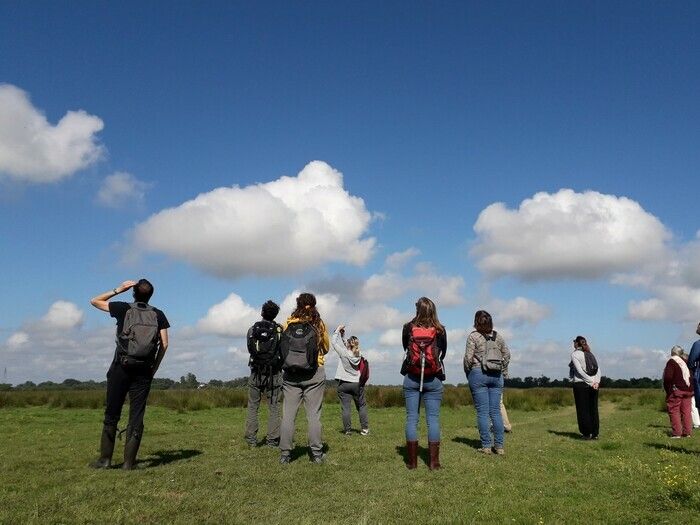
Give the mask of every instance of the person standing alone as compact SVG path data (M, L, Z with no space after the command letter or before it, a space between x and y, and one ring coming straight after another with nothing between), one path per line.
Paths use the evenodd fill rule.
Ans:
M573 382L573 390L577 416L578 427L583 439L598 439L599 431L599 421L598 402L599 386L601 378L601 373L596 359L592 353L585 337L579 335L573 340L574 350L571 355L570 368L570 377Z
M245 428L245 440L251 448L257 446L258 419L258 411L262 397L267 394L269 401L268 423L266 441L268 446L277 447L279 443L280 427L279 401L282 385L280 341L281 341L282 327L274 321L279 311L279 306L269 299L262 307L261 312L262 320L255 323L247 332L247 345L250 356L249 365L251 369L249 384L247 416Z
M100 449L100 458L90 465L95 468L109 468L111 464L118 424L127 394L130 402L128 426L125 430L126 434L123 469L129 470L134 468L144 428L143 423L147 399L150 391L152 380L160 365L168 347L168 333L169 323L164 313L148 304L154 290L153 286L146 278L138 281L125 281L120 285L91 299L91 304L116 319L116 348L113 359L107 374L107 389L105 414ZM134 303L108 300L132 288Z

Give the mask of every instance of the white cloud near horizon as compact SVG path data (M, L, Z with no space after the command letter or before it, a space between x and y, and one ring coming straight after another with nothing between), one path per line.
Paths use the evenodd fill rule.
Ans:
M197 322L197 328L203 332L226 337L245 337L248 329L260 318L259 311L246 303L238 294L231 293L225 300L211 307L205 316Z
M71 330L82 325L84 313L76 304L66 301L60 300L53 303L45 315L41 318L40 322L37 326L42 329L55 330Z
M296 273L330 262L341 262L362 266L369 260L374 250L376 239L364 237L373 218L361 198L349 194L343 187L343 175L325 162L313 161L306 165L296 177L284 176L274 181L247 186L220 187L173 208L160 211L136 227L132 233L134 244L188 263L207 273L226 278L236 278L245 275L269 276Z
M551 315L551 310L548 306L542 305L533 300L520 296L510 300L502 300L496 299L491 302L489 309L494 318L501 324L520 326L524 324L535 325L539 323Z
M643 209L638 203L628 198L588 191L581 193L568 189L562 189L553 194L541 192L523 201L517 209L509 209L502 203L491 204L481 212L474 226L477 239L471 253L481 271L492 277L513 276L524 280L595 279L607 277L617 273L637 270L646 264L650 264L664 256L671 234L657 218Z
M82 110L66 112L56 125L49 123L44 114L32 104L28 94L18 87L8 84L0 84L0 176L4 174L12 180L33 183L52 183L71 176L76 172L93 164L103 157L105 150L96 135L105 127L101 119Z
M96 199L99 204L106 207L116 209L134 205L138 206L143 204L146 192L150 185L138 179L131 174L126 172L116 172L104 178L98 191Z

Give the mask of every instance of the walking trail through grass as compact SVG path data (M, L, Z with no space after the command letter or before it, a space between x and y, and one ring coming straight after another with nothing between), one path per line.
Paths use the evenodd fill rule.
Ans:
M323 466L310 465L305 454L306 426L303 410L297 418L295 460L285 467L278 464L279 451L262 446L248 450L242 438L245 409L221 408L181 413L161 407L149 407L139 471L125 472L118 469L97 472L86 465L96 457L102 416L101 409L8 408L0 410L0 502L0 523L164 523L221 522L232 523L467 523L650 523L695 522L700 510L700 433L682 441L667 438L668 417L656 408L603 403L601 407L601 439L591 443L578 439L573 407L537 412L510 411L515 431L507 436L505 457L483 456L475 452L479 444L473 407L442 408L442 470L431 473L421 460L416 471L408 471L402 463L404 412L401 408L374 409L370 413L371 436L341 434L339 405L324 406L323 421L329 461ZM121 464L122 443L118 443L114 461ZM421 422L421 447L426 446L424 422Z

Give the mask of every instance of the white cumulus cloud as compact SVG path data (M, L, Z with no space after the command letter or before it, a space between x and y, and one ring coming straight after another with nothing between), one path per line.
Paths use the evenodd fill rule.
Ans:
M399 270L409 261L420 254L419 250L413 247L411 247L403 251L393 253L386 257L385 264L386 267L391 270Z
M551 314L550 308L535 301L524 297L517 297L509 301L499 300L494 300L490 308L492 314L499 323L510 324L517 326L525 324L536 325Z
M661 222L632 199L589 191L578 193L567 188L552 194L541 192L523 201L517 209L508 209L504 203L494 203L481 212L474 226L477 240L472 252L480 269L491 276L513 275L526 280L542 280L564 278L584 279L605 277L615 273L636 270L664 255L670 234Z
M73 303L66 301L60 300L55 302L50 306L48 311L41 319L41 326L48 329L71 330L78 327L82 324L84 312Z
M6 344L9 349L16 349L21 347L25 345L29 342L29 337L27 333L22 331L19 331L14 333L7 339Z
M140 205L143 203L149 184L139 180L129 173L123 172L117 172L104 178L97 194L97 202L105 207L114 208L121 208L130 205Z
M259 319L259 311L246 303L238 294L231 293L225 300L211 307L208 311L205 317L198 321L197 326L202 332L213 334L226 337L244 337L249 327Z
M274 181L243 187L222 187L203 194L177 207L163 210L137 226L132 234L135 245L185 261L208 273L229 278L250 274L259 275L278 275L302 271L334 260L361 266L371 257L375 243L375 238L363 238L371 221L371 215L361 198L349 194L343 187L343 175L323 161L312 161L295 177L284 176Z
M99 144L96 134L103 129L103 121L98 117L82 111L68 111L55 126L50 124L43 113L32 105L27 93L15 86L7 84L0 84L0 174L4 174L14 180L35 183L46 183L59 181L94 163L102 157L105 149Z

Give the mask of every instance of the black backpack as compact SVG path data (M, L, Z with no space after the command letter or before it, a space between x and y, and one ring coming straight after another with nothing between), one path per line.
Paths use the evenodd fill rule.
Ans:
M281 327L276 323L271 321L263 320L255 323L248 332L247 339L247 345L250 356L249 366L255 371L266 372L271 368L275 371L279 369L281 362L280 343L282 332Z
M117 337L117 343L120 350L122 364L147 364L153 361L158 348L159 334L157 313L153 307L145 303L134 302L130 304L125 316L122 331Z
M595 376L598 371L598 366L597 361L593 354L589 351L584 351L586 373L590 376Z
M281 350L283 362L283 370L294 373L299 372L303 373L316 371L318 367L318 346L319 338L315 327L310 322L295 322L289 324L282 334L281 343Z

